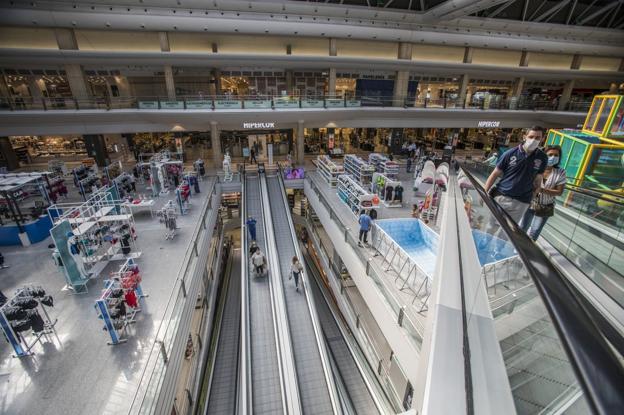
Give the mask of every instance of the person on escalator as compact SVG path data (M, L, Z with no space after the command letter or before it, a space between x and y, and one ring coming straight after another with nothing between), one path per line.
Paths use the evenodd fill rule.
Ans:
M256 240L256 225L257 221L251 216L249 216L247 221L246 222L246 223L251 240L254 241Z
M266 262L266 259L264 255L260 250L261 249L257 249L254 254L253 254L251 259L254 266L254 268L256 276L260 276L264 275Z
M303 266L295 255L292 259L291 270L291 276L288 278L291 279L294 277L296 290L298 292L299 285L299 281L301 274L303 271Z
M254 253L259 250L259 248L257 244L256 245L256 241L252 241L249 251L250 256L253 256Z

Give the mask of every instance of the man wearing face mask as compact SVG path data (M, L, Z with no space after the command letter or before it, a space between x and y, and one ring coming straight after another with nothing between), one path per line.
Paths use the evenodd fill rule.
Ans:
M533 126L527 130L522 144L505 152L498 160L496 167L487 180L484 188L505 211L518 223L527 209L537 189L541 187L542 178L548 161L547 155L538 148L543 136L544 129L539 126ZM494 184L500 176L500 180L493 189Z

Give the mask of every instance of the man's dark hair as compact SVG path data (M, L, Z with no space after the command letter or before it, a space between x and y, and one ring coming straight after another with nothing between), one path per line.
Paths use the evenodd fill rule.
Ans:
M541 132L543 134L545 133L545 129L543 127L536 125L534 125L527 129L527 133L529 131Z

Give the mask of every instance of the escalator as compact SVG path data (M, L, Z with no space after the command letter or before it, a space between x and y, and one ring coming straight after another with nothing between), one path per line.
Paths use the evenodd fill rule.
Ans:
M226 299L222 310L218 333L216 352L213 364L213 368L209 383L209 394L208 403L205 414L233 414L236 410L236 396L238 372L238 361L240 330L240 274L241 252L238 248L233 253L228 266L229 272L226 291L222 292Z
M278 347L273 304L273 297L270 279L266 277L256 277L249 262L248 251L251 241L244 225L242 235L243 256L241 277L242 287L242 314L241 347L239 389L239 413L272 414L285 412L283 385ZM248 217L256 218L256 243L263 253L267 253L267 245L263 217L262 198L259 174L246 174L244 178L242 220L244 224Z
M303 283L297 292L294 286L294 280L290 280L292 259L295 255L301 260L302 258L297 245L291 216L288 207L283 185L277 172L271 173L267 172L266 181L266 189L270 206L270 212L274 241L279 264L279 274L282 284L284 303L291 341L293 358L298 385L301 409L304 414L329 414L342 412L327 352L318 318L310 284L303 275Z

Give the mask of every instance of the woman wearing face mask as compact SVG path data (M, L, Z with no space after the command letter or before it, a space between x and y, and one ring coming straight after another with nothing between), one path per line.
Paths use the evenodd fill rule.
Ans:
M548 218L554 215L555 198L563 193L566 182L566 174L564 169L559 168L559 163L561 156L561 147L556 145L547 146L545 150L548 157L547 166L543 174L542 185L537 191L536 194L529 207L523 216L520 225L523 230L535 241L539 236Z

